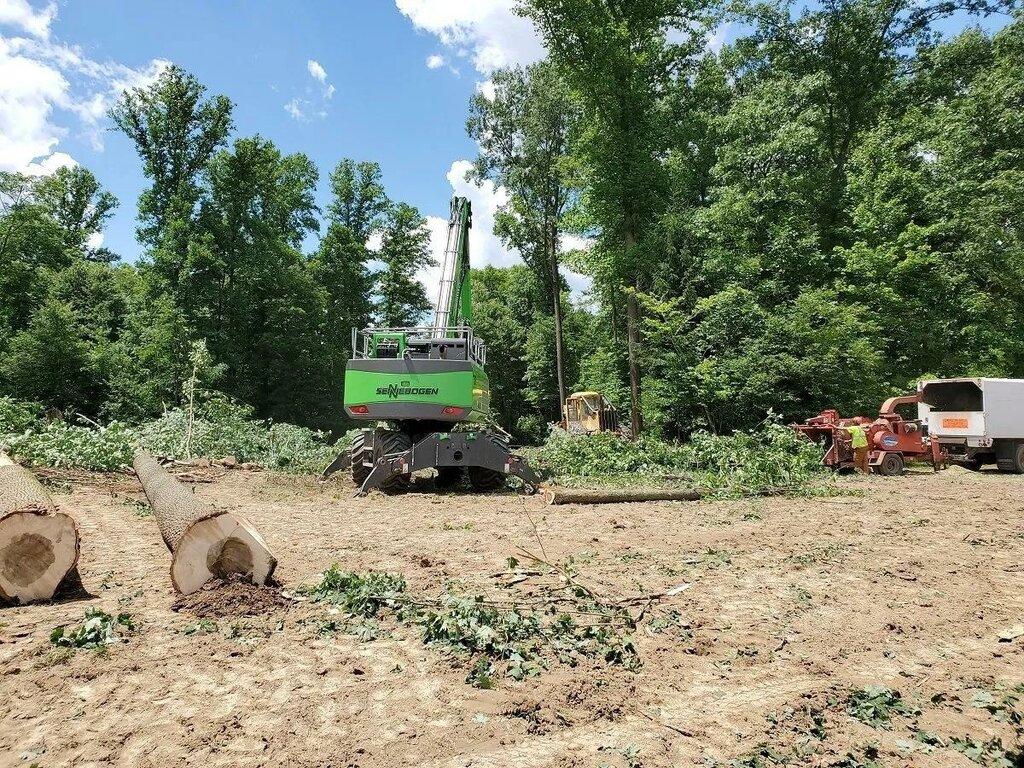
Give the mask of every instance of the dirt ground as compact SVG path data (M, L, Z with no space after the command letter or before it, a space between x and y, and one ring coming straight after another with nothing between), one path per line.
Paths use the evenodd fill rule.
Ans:
M361 766L743 766L925 766L1024 765L1017 761L1020 702L1001 703L1024 678L1024 625L1024 478L954 469L935 475L841 480L843 487L859 494L817 499L547 507L540 497L413 494L353 499L351 486L269 473L213 470L195 492L251 518L277 555L284 590L311 583L334 562L352 571L381 570L404 574L413 593L438 595L449 582L470 593L510 593L499 584L516 547L544 548L551 561L574 557L581 577L609 596L625 597L691 586L652 605L633 635L643 666L636 672L598 662L572 667L558 665L522 683L502 677L491 691L466 684L467 664L423 643L416 628L392 623L375 639L318 629L328 608L308 601L255 616L205 619L174 609L168 557L135 479L127 475L69 474L48 479L59 505L77 516L83 539L80 567L84 591L55 604L0 609L0 766ZM79 623L87 607L130 613L139 626L127 641L102 651L55 651L48 638L54 626ZM898 691L908 706L886 723L866 724L849 714L849 696L868 685Z

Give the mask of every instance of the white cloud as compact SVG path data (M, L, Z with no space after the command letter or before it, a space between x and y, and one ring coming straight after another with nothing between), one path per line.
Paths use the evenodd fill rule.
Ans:
M327 73L323 66L316 60L310 59L307 63L307 68L310 75L315 79L322 83L326 83L327 79Z
M336 90L335 85L328 83L328 75L324 67L316 60L310 59L307 63L307 68L310 75L322 85L322 95L325 101L332 98Z
M69 83L62 73L44 63L12 53L8 41L0 38L0 169L14 171L25 170L35 158L49 155L57 145L64 131L52 123L51 118L55 106L65 108L69 106Z
M293 119L301 121L306 119L306 115L300 103L300 99L294 98L283 106L285 110Z
M445 59L442 55L434 54L427 57L426 62L427 69L435 70L445 65Z
M434 35L457 56L471 58L474 66L481 73L488 74L496 69L521 64L531 64L544 56L544 47L531 22L514 13L515 0L395 0L398 10L412 21L416 27Z
M592 288L593 282L591 277L570 269L563 265L562 274L568 284L572 298L578 300ZM562 234L559 245L562 252L575 251L586 251L593 247L594 239L571 234Z
M57 13L57 7L55 2L51 2L37 12L26 0L0 0L0 25L8 25L18 27L25 32L40 39L48 39L50 32L50 26Z
M378 252L381 250L383 243L383 231L377 230L372 232L367 240L366 246L367 250L374 252Z
M708 34L706 41L706 49L716 55L720 53L731 31L731 24L727 22L721 24Z
M40 11L16 0L0 0L0 21L17 24L33 33L31 38L0 36L0 169L40 174L75 161L65 152L55 152L59 142L74 130L87 139L98 152L104 148L102 140L107 112L124 89L145 85L157 76L169 63L162 60L153 60L145 68L135 69L113 61L100 62L87 57L79 47L49 40L49 26L57 10L52 4Z
M336 87L328 81L328 73L322 64L314 59L308 59L307 64L307 70L310 76L319 84L320 93L318 98L313 92L313 86L307 86L304 90L305 95L294 97L284 105L285 111L294 119L298 121L307 121L315 117L322 119L327 116L326 106L328 101L332 98L336 91ZM277 91L277 86L271 85L272 90Z
M79 164L71 156L63 152L54 152L38 162L33 162L21 169L23 173L29 176L39 176L50 175L60 168L65 167L72 168Z
M492 101L496 98L496 89L494 81L490 79L488 79L477 84L476 90L484 96L487 100Z

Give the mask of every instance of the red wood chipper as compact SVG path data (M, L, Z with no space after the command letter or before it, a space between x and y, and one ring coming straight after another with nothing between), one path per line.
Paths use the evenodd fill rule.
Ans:
M791 425L794 429L825 449L823 464L837 470L853 468L855 464L852 437L846 427L857 425L863 427L867 436L869 451L869 464L873 472L888 476L902 474L909 461L924 461L932 464L936 471L946 466L947 456L937 441L930 441L920 419L903 419L895 410L902 405L911 405L920 402L920 394L891 398L882 405L879 415L874 420L863 416L842 418L837 410L829 409L801 424Z

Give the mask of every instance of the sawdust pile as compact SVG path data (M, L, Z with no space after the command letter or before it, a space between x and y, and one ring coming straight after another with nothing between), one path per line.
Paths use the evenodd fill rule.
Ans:
M190 613L201 618L209 618L264 615L286 611L290 603L274 587L253 585L237 574L225 579L214 579L205 584L199 591L178 598L172 606L172 610Z

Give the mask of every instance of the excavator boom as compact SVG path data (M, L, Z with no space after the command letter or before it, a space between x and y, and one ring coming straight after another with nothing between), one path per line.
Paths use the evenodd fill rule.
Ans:
M448 329L472 325L472 304L470 279L469 234L472 224L471 204L465 197L456 197L451 201L448 237L442 267L437 299L435 303L433 329L435 338L443 338L447 333Z

